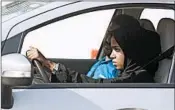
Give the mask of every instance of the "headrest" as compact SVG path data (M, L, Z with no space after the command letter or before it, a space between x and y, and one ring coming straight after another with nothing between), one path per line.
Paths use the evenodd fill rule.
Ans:
M146 19L140 19L139 22L140 22L140 26L143 27L143 28L148 30L155 31L154 25L153 24L150 20Z
M175 41L174 36L175 38L175 21L173 19L167 18L162 18L159 22L157 28L157 32L159 33L161 42L161 46L162 52L166 51L168 49L173 46L175 42L173 41Z

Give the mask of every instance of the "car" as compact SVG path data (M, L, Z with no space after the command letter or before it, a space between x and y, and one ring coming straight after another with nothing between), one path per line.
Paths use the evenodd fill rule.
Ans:
M175 5L173 0L137 0L95 1L79 1L75 0L69 1L19 1L17 0L3 6L2 7L2 27L1 50L2 60L1 83L1 108L4 110L39 110L37 109L46 110L59 110L112 110L174 110L174 102L175 62L175 52L174 48L175 42L174 25L175 27L174 15ZM33 76L35 72L35 66L41 65L38 63L34 66L27 58L25 54L31 45L38 48L47 58L55 62L60 62L70 68L83 74L87 73L92 65L103 56L102 45L103 40L107 37L107 31L110 26L112 18L120 14L127 14L137 18L143 28L156 32L160 35L162 53L155 60L159 62L159 67L156 73L155 78L156 83L73 83L57 83L53 78L52 83L32 84Z

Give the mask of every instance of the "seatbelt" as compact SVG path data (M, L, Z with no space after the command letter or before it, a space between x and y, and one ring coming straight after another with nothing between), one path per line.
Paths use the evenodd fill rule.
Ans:
M149 65L155 62L158 62L166 58L167 58L172 55L172 54L174 50L175 45L171 47L164 52L160 54L152 60L148 62L148 63L141 67L142 68L144 68Z

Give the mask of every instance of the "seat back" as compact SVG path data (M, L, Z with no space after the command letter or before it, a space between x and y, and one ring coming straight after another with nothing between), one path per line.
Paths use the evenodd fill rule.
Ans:
M160 36L161 46L161 51L164 52L168 49L174 45L175 27L174 28L175 24L175 21L172 19L168 18L164 18L160 20L158 24L157 31L158 32ZM167 83L168 78L171 65L172 59L172 57L168 57L170 58L163 59L163 60L159 62L159 67L156 73L155 74L155 81L158 83Z
M143 27L145 29L152 31L156 32L155 31L155 29L153 24L150 20L146 19L141 19L139 20L141 27Z

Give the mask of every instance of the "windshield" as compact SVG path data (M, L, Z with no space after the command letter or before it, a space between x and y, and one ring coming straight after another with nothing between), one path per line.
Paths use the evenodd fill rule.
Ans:
M6 21L20 15L33 10L48 4L52 2L54 2L54 0L50 0L44 1L45 0L35 1L23 1L19 0L11 1L4 1L6 0L2 1L2 22Z

